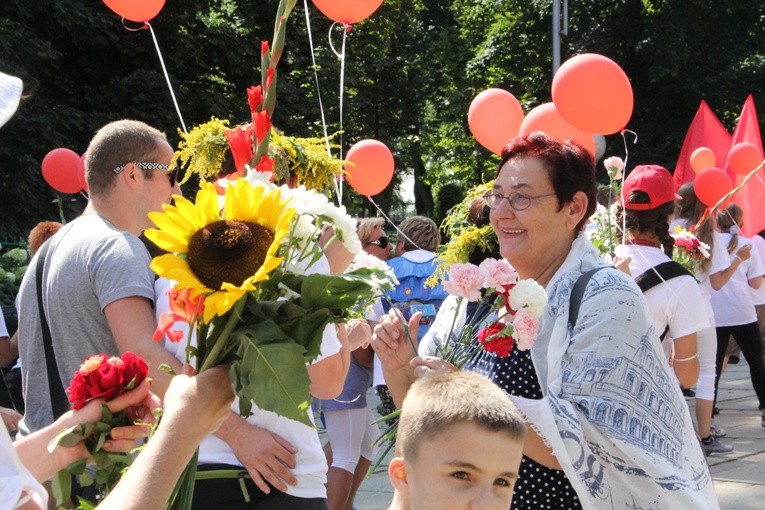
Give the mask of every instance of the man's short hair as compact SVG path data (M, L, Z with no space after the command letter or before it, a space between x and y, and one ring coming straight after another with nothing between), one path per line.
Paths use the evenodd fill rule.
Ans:
M357 228L357 234L362 244L369 242L374 231L378 228L384 230L387 221L381 217L371 217L359 220Z
M481 375L465 371L437 371L423 376L416 380L410 388L403 403L397 434L396 447L396 455L412 460L416 458L419 444L424 440L435 436L450 426L464 422L470 422L491 432L505 432L512 438L522 442L526 429L524 419L507 394L495 384Z
M140 161L156 162L159 155L160 144L167 141L165 134L154 128L142 122L133 120L118 120L110 123L102 127L95 135L87 148L85 162L86 180L90 194L103 195L109 192L116 177L114 169L129 162ZM150 170L144 170L144 175L149 175Z
M434 221L429 218L422 216L415 216L405 219L399 226L400 231L406 236L403 240L405 244L404 251L411 251L417 249L421 249L433 252L436 250L441 241L441 237L438 227Z

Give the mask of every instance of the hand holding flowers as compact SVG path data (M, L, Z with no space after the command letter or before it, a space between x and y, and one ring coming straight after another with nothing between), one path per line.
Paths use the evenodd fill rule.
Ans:
M673 256L674 260L693 273L696 271L696 267L699 262L710 257L709 245L700 241L695 235L679 226L677 226L671 235L674 239Z

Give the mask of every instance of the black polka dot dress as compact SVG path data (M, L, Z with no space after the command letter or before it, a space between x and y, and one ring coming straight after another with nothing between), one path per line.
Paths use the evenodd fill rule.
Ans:
M515 486L512 506L512 510L539 509L582 509L577 495L563 471L548 468L525 456L522 460L518 480ZM530 351L521 351L515 348L509 356L502 358L493 353L481 350L462 368L484 375L510 394L530 399L541 399L543 396L531 358Z

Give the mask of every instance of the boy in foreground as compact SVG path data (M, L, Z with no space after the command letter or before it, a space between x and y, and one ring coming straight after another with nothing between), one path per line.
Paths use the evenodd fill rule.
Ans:
M509 510L521 460L525 429L524 419L504 391L484 377L470 372L450 371L430 373L418 379L409 390L403 403L396 443L396 457L391 460L388 471L389 478L395 490L390 510L465 509L475 508Z

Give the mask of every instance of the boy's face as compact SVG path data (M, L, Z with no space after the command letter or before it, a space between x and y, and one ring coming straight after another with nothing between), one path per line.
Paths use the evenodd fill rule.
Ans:
M389 472L393 485L407 503L409 510L463 510L468 509L509 510L522 456L522 442L512 438L505 432L491 432L473 423L463 422L450 427L433 437L421 442L418 446L418 454L415 460L393 459ZM396 474L397 466L404 468Z

